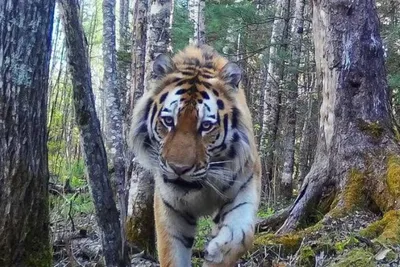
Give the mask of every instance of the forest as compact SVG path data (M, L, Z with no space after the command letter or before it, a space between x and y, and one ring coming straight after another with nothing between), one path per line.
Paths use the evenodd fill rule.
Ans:
M201 266L207 267L306 266L400 266L400 2L395 0L58 0L0 0L0 267L150 266L173 267ZM254 135L254 157L260 159L260 185L253 183L256 172L240 186L239 192L250 184L255 189L249 198L260 199L254 210L256 218L249 222L254 239L247 245L247 233L240 227L237 234L231 229L246 223L249 201L240 203L226 201L216 215L194 216L156 198L162 193L157 179L161 166L144 166L132 143L142 130L136 117L145 100L160 81L166 81L179 59L172 57L189 45L211 47L228 62L219 74L233 90L237 87L244 92L249 113L232 108L230 127L234 132L235 111L248 118ZM236 245L244 247L232 263L225 260L235 249L226 249L218 263L210 248L221 235L223 227L229 228ZM170 237L165 246L160 245L163 232L180 227L178 220L162 227L161 218L176 213L193 226L194 236ZM157 146L141 142L157 152L162 165L164 144ZM229 194L209 182L208 187L223 198ZM225 101L225 106L235 106L239 97L234 96ZM228 214L238 207L243 209L229 222ZM234 165L224 159L215 163L231 169ZM184 157L189 157L192 146L185 143ZM169 210L160 212L160 200ZM156 114L156 104L147 114ZM160 115L166 128L169 121ZM213 127L203 122L200 127ZM234 187L236 180L228 183Z

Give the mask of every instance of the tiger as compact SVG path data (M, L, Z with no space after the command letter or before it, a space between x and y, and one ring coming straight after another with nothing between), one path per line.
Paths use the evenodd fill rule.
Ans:
M163 53L154 59L152 71L154 75L150 89L143 95L134 108L129 136L129 143L139 164L153 173L155 182L154 203L154 211L158 257L161 267L191 267L192 248L195 238L198 219L205 216L213 218L213 225L208 243L205 245L203 266L212 267L233 266L253 245L257 212L260 200L261 176L261 166L253 132L252 119L241 83L242 71L236 63L229 61L210 46L204 45L199 46L191 45L171 57Z

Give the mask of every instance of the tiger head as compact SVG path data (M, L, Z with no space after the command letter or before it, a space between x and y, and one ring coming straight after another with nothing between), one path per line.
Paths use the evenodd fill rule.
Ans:
M207 46L196 47L190 46L172 58L162 54L156 58L153 67L153 71L157 77L155 85L142 98L135 109L131 127L130 140L136 157L142 165L151 170L157 170L161 172L164 178L169 180L180 179L187 182L196 181L214 173L221 173L230 164L229 170L238 170L244 165L249 155L249 125L243 122L243 111L238 103L241 74L240 68L219 55L211 48Z

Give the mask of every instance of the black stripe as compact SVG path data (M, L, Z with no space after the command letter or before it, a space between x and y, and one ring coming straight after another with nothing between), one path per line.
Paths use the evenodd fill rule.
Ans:
M174 94L178 95L182 95L183 94L188 90L184 89L180 89Z
M181 236L183 237L181 237L174 235L173 237L181 242L185 247L189 249L192 248L194 241L194 237L190 237L183 235Z
M174 179L170 179L165 175L163 175L163 177L164 183L168 183L176 185L176 186L190 190L199 190L203 188L203 185L199 182L197 181L193 182L189 182L184 180L180 178Z
M210 113L211 109L205 102L204 105Z
M221 217L221 221L223 221L224 220L226 215L238 208L244 205L249 204L251 203L247 202L243 202L239 204L238 204L222 214Z
M138 134L141 133L146 133L147 131L147 127L146 122L143 122L138 129Z
M237 108L233 107L232 110L232 126L230 127L235 128L237 127L240 114L240 112Z
M210 99L210 98L207 92L203 91L200 92L200 93L203 98L206 99Z
M235 143L239 141L240 139L240 137L238 133L236 132L235 132L232 137L232 142Z
M201 82L203 85L204 86L208 89L209 89L213 86L209 83L204 81ZM213 78L211 77L210 77L208 78Z
M143 141L143 146L146 150L147 149L151 147L151 141L148 134L147 136L146 134L146 136Z
M253 178L253 174L250 175L250 176L244 184L239 188L239 192L246 187Z
M153 108L151 117L150 121L150 125L153 125L153 123L155 116L157 112L157 105L154 105Z
M224 102L220 99L218 99L217 102L218 109L223 110L224 108Z
M202 77L203 77L207 79L211 79L214 78L214 75L211 75L204 73L203 72Z
M229 181L228 185L227 185L222 188L222 192L225 192L233 186L237 178L237 174L234 174L231 180L232 181Z
M234 146L231 146L228 153L228 157L231 158L231 159L236 157L236 150Z
M194 72L188 71L181 71L182 74L188 76L193 76L194 74Z
M225 244L227 244L227 243L232 241L234 237L233 229L227 224L222 224L219 228L220 230L225 227L228 228L231 233L231 237L230 241L226 241Z
M215 95L215 96L219 97L219 92L217 90L213 89L212 91Z
M169 203L166 200L162 199L164 205L176 213L185 220L186 223L193 226L196 226L196 219L191 215L189 213L180 211L175 208Z
M209 150L211 151L215 151L213 150L219 149L223 150L227 147L226 146L225 142L228 131L228 114L225 114L224 117L223 122L224 130L224 134L223 139L221 143L222 144L211 149Z
M241 243L244 248L245 246L245 241L246 235L243 229L242 230L242 238Z
M168 95L168 92L164 93L162 96L161 94L160 100L160 104L162 104L165 100Z
M142 121L147 121L151 106L153 102L153 100L151 99L149 99L146 105L143 118L142 117Z

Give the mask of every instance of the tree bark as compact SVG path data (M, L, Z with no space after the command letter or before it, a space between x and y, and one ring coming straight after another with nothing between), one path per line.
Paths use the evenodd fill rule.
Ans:
M133 25L133 30L132 57L132 67L131 65L132 72L131 85L130 89L129 114L127 113L127 120L129 123L131 112L133 109L135 102L143 95L144 91L145 84L144 80L146 47L147 21L148 5L147 0L135 0L133 6L134 6Z
M72 76L73 92L73 97L76 119L80 134L86 168L90 189L93 199L103 247L103 252L107 266L126 266L126 260L123 256L121 234L119 216L114 199L108 175L107 158L101 133L100 124L95 109L94 95L92 91L91 74L83 29L79 19L78 4L77 0L60 0L60 11L63 23L66 39L69 69Z
M118 72L117 83L117 90L119 98L122 114L125 114L127 111L127 105L129 88L129 84L128 80L130 76L131 54L130 47L131 49L131 40L129 32L129 0L121 0L119 3L119 45L117 55L118 66L117 67Z
M205 29L205 0L189 0L188 3L189 14L189 18L190 20L193 24L194 31L193 38L190 38L189 43L197 45L205 44L206 40Z
M304 15L305 0L296 0L294 18L291 29L291 42L290 40L291 48L291 63L288 75L289 83L287 87L288 92L287 93L284 128L283 141L283 165L282 176L280 180L281 184L281 195L287 199L292 198L293 185L292 180L293 176L295 149L296 125L296 119L298 88L299 67L302 44L302 38L304 23L303 17Z
M52 258L49 235L48 182L49 178L47 148L47 106L49 67L51 48L52 29L55 1L51 0L19 0L2 0L0 4L0 134L0 254L0 266L50 266Z
M147 24L146 45L145 62L144 91L148 90L149 82L155 78L155 76L153 72L152 63L156 56L160 54L168 52L170 41L170 26L171 0L150 0L149 11Z
M398 178L390 174L392 161L399 161L399 148L394 139L394 127L391 113L388 87L384 62L384 53L378 27L379 23L375 7L375 1L371 0L341 1L327 0L313 0L313 27L317 72L317 76L322 85L323 100L320 111L319 135L315 160L288 218L277 233L284 233L295 229L301 216L309 216L311 203L318 203L323 193L336 194L336 200L327 216L339 216L350 213L356 209L368 209L376 206L382 213L399 208L400 193L395 185Z
M280 116L281 97L280 88L280 82L283 78L284 65L279 57L279 53L284 46L285 38L285 23L289 23L285 19L288 15L289 0L276 0L276 6L275 17L272 30L269 54L269 62L267 68L267 73L266 83L264 89L264 98L261 140L261 150L265 151L263 157L263 164L265 181L264 184L268 184L272 180L274 175L273 172L275 156L276 141Z
M103 85L106 92L106 110L107 132L106 130L107 141L109 148L109 155L112 159L112 163L114 168L114 182L117 188L118 202L122 225L121 226L122 249L123 257L126 255L125 249L125 231L126 209L127 207L125 191L125 147L124 134L123 119L121 107L121 95L118 91L117 80L117 67L115 33L115 0L103 0L103 58L104 66Z

